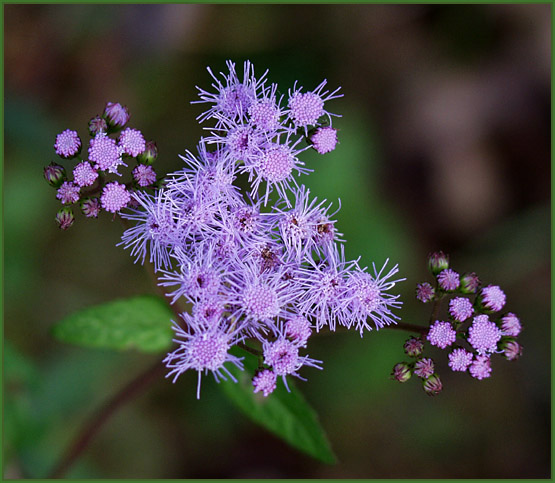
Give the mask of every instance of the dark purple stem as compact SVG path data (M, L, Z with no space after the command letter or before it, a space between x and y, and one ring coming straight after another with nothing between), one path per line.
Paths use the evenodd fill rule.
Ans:
M71 444L62 458L47 478L63 478L66 473L89 445L91 441L113 414L125 404L141 393L142 391L161 376L165 367L157 360L155 364L137 376L125 386L103 405L89 420L81 429Z

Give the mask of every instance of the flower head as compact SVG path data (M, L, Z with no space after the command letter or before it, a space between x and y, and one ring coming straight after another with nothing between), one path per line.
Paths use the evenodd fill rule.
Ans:
M467 352L464 348L458 348L449 353L449 367L454 371L461 371L463 372L467 370L473 359L473 355L471 352Z
M258 372L257 372L252 381L254 388L253 393L261 392L266 397L273 392L276 388L276 382L277 376L272 370L264 369Z
M297 88L294 86L293 91L289 90L288 112L288 116L296 128L304 128L306 133L307 126L316 125L320 117L327 115L331 120L331 114L324 109L325 102L335 98L342 97L342 94L338 94L340 88L330 93L325 88L327 82L325 79L314 91L302 92L302 88Z
M81 201L81 209L83 213L86 217L93 218L97 218L100 211L100 203L98 198L87 198Z
M88 186L92 185L98 177L97 171L93 168L89 162L83 161L75 166L73 173L74 181L77 185L81 187Z
M427 339L431 344L440 348L444 349L454 343L456 339L456 331L454 330L449 322L439 321L438 319L430 328L427 337Z
M122 150L113 139L109 137L104 133L100 133L91 139L88 152L90 161L95 163L94 168L100 170L120 175L117 170L120 165L127 166L121 159L122 154Z
M497 344L501 338L501 332L495 323L490 321L487 315L479 315L474 318L472 325L468 328L468 341L471 345L479 354L483 354L495 352L497 349Z
M301 378L297 372L304 365L314 367L321 370L321 362L308 357L299 355L299 345L281 336L274 342L263 341L264 363L272 368L273 372L278 376L282 376L285 386L289 391L285 376L292 375Z
M390 310L401 306L401 302L398 300L399 296L388 293L401 279L391 280L394 275L398 273L398 265L393 266L387 273L384 269L390 260L386 260L382 268L378 271L373 263L373 274L368 273L363 269L357 268L349 273L347 284L350 301L349 308L352 312L353 320L362 337L363 329L372 330L370 322L378 329L386 325L394 324L399 317Z
M107 184L104 188L101 197L101 204L103 209L109 212L116 213L126 207L130 200L130 195L125 186L125 185L115 182Z
M60 156L64 158L71 158L78 154L81 149L82 144L77 132L72 130L68 129L57 135L55 144L54 145L56 153Z
M285 325L285 335L300 346L305 346L308 340L312 333L310 321L305 317L301 315L295 315L288 319Z
M127 128L121 132L119 139L119 145L123 152L133 157L136 157L145 150L146 146L145 140L142 134L139 130Z
M325 154L334 150L337 144L337 129L330 126L316 128L315 132L309 138L313 148L320 154Z
M173 322L173 329L177 338L173 341L179 344L179 348L169 354L163 361L170 370L166 377L173 377L173 383L184 372L190 369L198 371L197 400L200 396L201 374L211 371L218 383L220 378L226 380L227 375L235 382L237 382L235 378L224 365L227 362L231 362L243 371L243 366L240 359L227 352L236 338L236 332L227 330L222 326L208 328L194 319L188 314L182 314L181 316L191 331L186 333L177 323Z
M449 312L454 319L459 322L463 322L472 316L473 312L473 308L472 304L468 298L462 297L456 297L450 301L449 306Z
M139 186L144 187L150 186L156 182L156 174L151 165L138 164L133 170L132 173L135 180Z

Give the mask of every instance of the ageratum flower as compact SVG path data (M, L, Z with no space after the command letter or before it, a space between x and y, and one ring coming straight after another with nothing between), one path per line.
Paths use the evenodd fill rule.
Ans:
M180 314L191 332L184 331L177 323L173 321L173 327L176 337L173 341L179 344L179 348L169 354L163 361L170 370L166 377L173 377L174 383L181 374L187 370L192 369L198 371L197 399L200 398L201 377L203 373L212 372L217 382L221 379L226 380L226 375L236 382L235 378L224 365L228 361L243 371L242 359L228 353L231 346L238 341L237 331L227 327L225 321L214 327L207 327L187 314Z
M136 224L125 231L121 242L138 261L144 262L148 255L172 304L182 301L192 304L191 315L183 313L181 326L174 325L178 348L164 359L174 381L185 371L192 369L200 373L213 372L217 379L230 375L224 365L228 362L241 367L240 361L228 352L232 346L248 338L250 345L258 345L263 363L253 379L253 390L267 396L275 389L278 376L287 385L286 376L298 377L301 366L321 367L321 362L299 353L306 347L314 330L355 327L362 334L363 330L395 323L398 317L391 312L402 304L390 291L399 280L392 279L399 269L362 270L357 262L345 259L342 235L336 229L335 212L331 213L331 206L310 196L310 191L298 181L298 176L312 172L301 159L304 151L314 145L322 152L330 150L337 140L337 130L330 125L332 117L324 104L341 95L325 90L325 80L311 93L295 87L289 92L288 107L284 107L277 85L267 82L266 74L256 78L251 62L244 62L242 76L238 75L235 64L229 60L226 73L215 75L208 69L214 81L210 90L199 89L200 102L209 106L197 119L201 122L213 121L206 137L200 140L195 154L187 150L183 156L184 166L160 181L162 186L151 195L139 190L131 195L137 205L121 215ZM129 128L120 135L120 151L133 156L143 143L134 150ZM306 140L309 125L319 134L311 143ZM111 143L100 136L96 143ZM136 178L139 188L148 184ZM325 127L320 124L322 116L327 117Z

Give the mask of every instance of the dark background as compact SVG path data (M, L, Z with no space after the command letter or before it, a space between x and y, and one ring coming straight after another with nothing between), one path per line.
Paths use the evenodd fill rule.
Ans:
M392 366L403 359L402 343L408 335L391 329L365 335L339 334L311 341L310 356L324 361L324 371L303 370L309 382L297 384L320 416L340 463L329 467L297 452L247 420L224 397L210 376L204 379L201 402L195 400L196 374L186 374L174 385L162 379L122 409L100 433L69 476L77 478L544 478L550 477L550 339L550 157L551 5L118 5L4 5L4 175L4 448L6 477L44 477L88 415L119 388L159 358L135 353L113 353L63 345L50 337L49 328L67 314L91 304L152 291L148 277L117 244L122 228L105 213L96 222L79 217L69 232L58 231L53 218L59 207L54 191L42 178L42 168L55 158L54 137L65 128L76 129L85 139L88 119L101 112L107 100L128 105L133 126L158 143L160 155L155 167L160 175L180 168L178 154L195 147L203 131L195 120L203 106L190 104L196 97L195 84L208 89L211 79L205 69L224 70L226 59L254 61L258 75L267 68L284 93L296 80L309 89L327 77L331 88L341 85L345 97L330 102L329 109L344 116L336 120L341 142L335 152L323 157L307 153L304 161L316 172L303 180L319 198L342 202L338 226L347 239L346 256L381 265L389 257L408 280L398 285L404 305L401 315L404 322L425 323L430 309L414 300L414 284L427 279L426 255L437 248L449 252L454 270L477 272L484 282L500 285L507 294L507 309L521 316L524 356L514 363L495 356L492 377L481 382L447 369L445 351L432 352L445 386L442 395L429 399L414 379L402 385L388 379Z

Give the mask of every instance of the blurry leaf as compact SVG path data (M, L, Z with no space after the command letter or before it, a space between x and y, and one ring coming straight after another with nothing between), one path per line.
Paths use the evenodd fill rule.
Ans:
M251 419L285 441L292 446L328 464L335 463L336 459L324 431L319 422L315 411L311 408L302 395L294 386L291 380L287 382L292 392L288 393L283 384L278 381L278 386L274 392L266 398L260 393L254 394L249 374L253 374L256 368L256 360L250 356L245 362L245 372L240 371L234 368L233 372L239 383L224 381L220 385L224 392L233 403Z
M172 339L171 320L173 313L161 298L150 296L139 296L127 299L119 300L84 309L67 317L53 327L53 335L61 341L90 347L122 350L134 348L144 352L156 352L165 350L170 346Z

